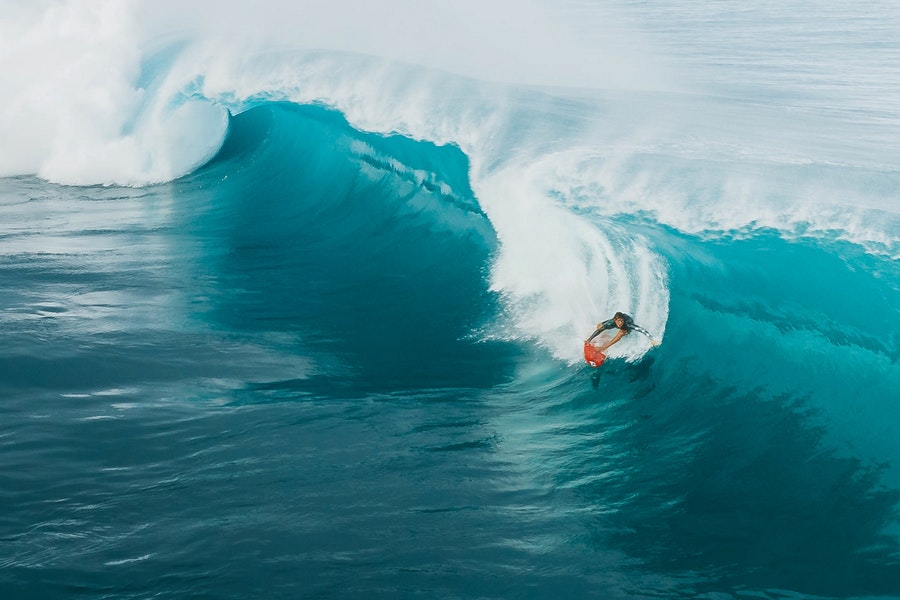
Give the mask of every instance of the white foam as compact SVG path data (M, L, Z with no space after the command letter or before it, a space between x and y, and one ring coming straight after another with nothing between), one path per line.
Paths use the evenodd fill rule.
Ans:
M118 566L125 565L137 562L142 562L147 560L151 558L152 554L146 554L137 557L122 559L118 560L108 561L103 564L106 566Z
M14 13L0 25L0 116L0 176L35 173L49 180L74 184L114 183L137 184L167 180L184 173L209 158L224 136L227 112L206 101L193 102L168 90L151 95L140 83L143 54L139 45L131 3L114 0L70 0L38 3Z

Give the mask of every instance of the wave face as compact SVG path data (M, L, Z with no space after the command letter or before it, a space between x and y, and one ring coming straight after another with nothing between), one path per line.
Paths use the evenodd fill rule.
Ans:
M661 0L645 6L525 3L428 8L397 1L391 11L264 2L257 11L228 11L212 26L206 4L71 2L21 5L0 24L1 129L14 142L0 151L0 427L0 586L11 598L146 597L766 598L900 598L900 257L898 73L900 26L893 6L873 6L871 16L832 6L671 4ZM634 333L615 345L601 370L582 364L580 341L616 310L630 312L662 345ZM70 66L48 80L39 67L48 59Z
M485 286L485 270L497 246L496 236L474 197L467 178L468 160L457 148L357 132L337 113L318 107L287 104L267 104L235 116L223 149L206 167L173 184L177 195L191 197L190 236L213 240L208 257L201 257L198 267L228 291L229 299L219 299L209 317L229 329L267 330L272 321L287 323L277 331L297 333L306 352L326 352L341 358L340 372L357 371L363 381L429 379L454 373L461 382L482 379L469 365L487 362L479 371L489 377L502 363L470 334L497 315L496 303ZM261 264L272 270L270 275L259 274Z

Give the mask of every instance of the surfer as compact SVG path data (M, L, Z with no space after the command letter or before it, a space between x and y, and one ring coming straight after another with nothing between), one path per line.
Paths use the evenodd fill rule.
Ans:
M611 329L616 329L620 330L608 341L598 348L601 353L605 352L609 347L616 343L625 335L633 331L637 331L647 336L653 346L657 346L661 343L656 341L648 331L634 323L633 318L625 313L620 312L616 312L613 318L598 324L596 330L584 341L589 344L594 338L602 332Z

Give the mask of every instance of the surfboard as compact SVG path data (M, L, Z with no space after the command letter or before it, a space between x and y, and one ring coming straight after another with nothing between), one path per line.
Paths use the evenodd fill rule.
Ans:
M585 341L584 346L584 356L587 363L592 367L599 367L606 359L606 355L599 351L599 349L593 345Z

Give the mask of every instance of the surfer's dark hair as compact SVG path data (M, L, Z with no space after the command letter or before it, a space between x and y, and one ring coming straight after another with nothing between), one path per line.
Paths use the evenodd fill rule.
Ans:
M623 320L623 328L629 331L634 327L634 323L632 317L624 313L620 312L616 312L613 318L614 320L620 318Z

